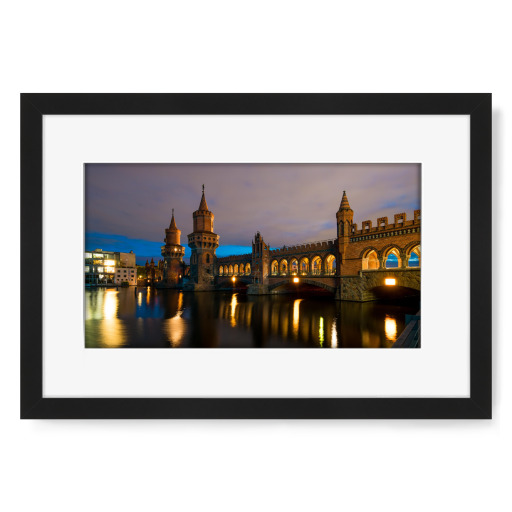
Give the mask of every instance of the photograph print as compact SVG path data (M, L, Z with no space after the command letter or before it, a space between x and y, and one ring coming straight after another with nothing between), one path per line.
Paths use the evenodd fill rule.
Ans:
M421 167L420 163L344 164L267 164L91 163L85 165L85 201L84 310L85 348L421 348Z

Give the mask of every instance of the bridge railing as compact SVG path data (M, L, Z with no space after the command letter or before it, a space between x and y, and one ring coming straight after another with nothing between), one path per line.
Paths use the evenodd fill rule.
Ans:
M420 328L421 322L421 316L419 311L416 315L406 315L406 327L391 348L419 348L421 345L421 332Z

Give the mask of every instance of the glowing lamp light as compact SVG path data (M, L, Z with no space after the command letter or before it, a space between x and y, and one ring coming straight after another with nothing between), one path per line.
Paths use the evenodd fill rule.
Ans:
M232 277L232 281L235 282L236 280L236 278L234 277Z
M299 282L299 278L298 277L294 277L293 280L294 283L298 283Z
M394 278L386 278L385 281L385 285L389 286L393 286L396 285L396 279Z

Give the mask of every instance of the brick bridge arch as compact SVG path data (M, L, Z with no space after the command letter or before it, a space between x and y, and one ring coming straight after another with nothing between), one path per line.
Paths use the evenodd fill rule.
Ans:
M407 290L421 291L421 270L418 268L408 268L406 269L393 269L371 270L362 271L356 276L345 276L342 280L340 292L340 298L345 300L362 301L366 301L375 300L378 296L377 291L386 289L400 291L407 295ZM394 284L386 285L386 279L395 279Z
M240 283L248 284L248 285L253 283L253 279L250 275L246 276L236 275L237 276L230 275L226 275L228 276L218 276L216 280L216 283L217 287L222 287L227 284L229 283L231 286L233 283L232 278L235 277L235 283Z
M298 284L306 284L324 289L332 293L336 293L336 284L334 279L330 280L323 279L305 278L301 277ZM294 285L293 280L289 278L287 279L280 279L275 281L273 280L268 286L269 291L273 292L272 291L284 285Z

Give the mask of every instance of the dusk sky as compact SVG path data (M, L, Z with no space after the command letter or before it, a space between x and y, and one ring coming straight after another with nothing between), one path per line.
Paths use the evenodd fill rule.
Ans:
M409 220L413 215L413 210L420 208L421 164L85 164L85 248L125 252L134 251L139 265L151 258L161 259L160 250L174 207L177 226L181 231L181 244L186 247L185 258L187 262L191 252L187 245L187 235L193 231L192 213L199 207L203 182L208 206L215 216L214 224L215 232L221 236L217 256L251 252L251 241L256 231L260 231L266 242L273 248L300 243L336 238L336 213L345 189L359 229L363 220L372 220L375 224L377 217L386 216L393 222L393 214L405 211Z

